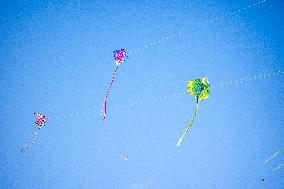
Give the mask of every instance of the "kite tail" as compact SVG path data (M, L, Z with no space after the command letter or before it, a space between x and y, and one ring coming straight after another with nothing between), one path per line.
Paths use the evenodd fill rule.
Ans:
M106 117L106 100L104 100L103 107L103 121Z
M277 167L278 168L273 169L274 172L278 170L282 167L284 166L284 164L282 164Z
M27 152L30 147L34 144L37 136L39 132L40 128L39 127L35 134L33 138L32 142L28 140L25 145L21 150L21 152ZM30 140L30 137L29 138Z
M277 155L280 151L279 149L275 154L267 159L264 163L268 163L270 161L275 157L277 156Z
M197 116L198 112L198 103L196 104L195 113L189 124L183 133L179 140L177 144L177 148L178 147L180 146L183 139L185 135L188 131L189 129L192 125L196 116Z
M120 65L117 65L113 75L112 78L111 82L106 95L103 105L103 112L104 112L103 116L103 120L105 120L107 112L106 111L106 104L108 97L108 96L110 92L115 78L117 70L118 70L119 66Z

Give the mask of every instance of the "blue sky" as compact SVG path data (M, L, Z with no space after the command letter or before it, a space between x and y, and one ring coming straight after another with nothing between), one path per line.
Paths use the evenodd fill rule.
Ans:
M160 188L166 189L177 188L284 188L284 168L273 173L273 169L284 162L283 118L284 108L284 74L283 1L271 0L261 3L252 0L231 2L219 0L203 1L15 1L0 1L0 98L0 140L2 148L0 152L0 188L114 188L137 189ZM176 147L176 143L194 113L195 99L186 93L188 80L207 76L212 86L210 98L200 103L198 116L184 139L181 149ZM104 123L99 113L115 67L112 51L123 47L129 54L129 59L120 66L108 102L108 107L113 107ZM51 118L40 132L36 142L27 153L21 154L20 151L27 138L36 131L34 111L39 112ZM278 150L283 150L267 164L263 162ZM122 161L124 155L130 156L128 161ZM220 82L234 83L222 86ZM243 78L250 78L241 83Z

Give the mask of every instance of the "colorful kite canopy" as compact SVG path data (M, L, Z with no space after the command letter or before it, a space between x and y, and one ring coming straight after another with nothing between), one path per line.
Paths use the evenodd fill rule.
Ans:
M45 122L48 118L46 116L39 114L41 113L36 112L34 113L37 117L37 121L35 123L39 128L39 129L45 125Z
M26 152L35 142L35 141L40 129L44 126L45 126L45 121L49 118L37 112L33 113L36 115L37 119L38 120L34 123L37 125L38 129L35 134L32 140L29 139L31 138L30 136L26 143L24 147L22 148L21 152L25 151Z
M111 82L106 95L105 99L103 103L103 119L107 118L106 117L107 112L106 111L106 102L108 98L108 96L111 90L116 74L117 71L120 65L124 60L125 62L125 58L127 58L127 55L125 50L123 49L119 49L121 50L117 50L113 51L115 62L116 60L116 67L113 75L112 78Z
M208 79L209 78L203 78L202 80L200 79L190 80L188 83L188 93L191 95L195 96L197 101L195 111L195 113L189 124L180 138L177 144L178 148L180 146L183 139L185 135L188 131L190 127L191 127L198 112L198 104L199 102L208 98L209 98L210 94L210 85Z
M116 60L116 64L118 67L120 63L121 64L125 59L127 57L126 52L124 49L119 49L121 50L117 50L113 51L115 62Z
M196 96L197 100L197 104L200 101L204 100L208 98L209 98L210 94L210 85L208 81L208 78L203 78L202 80L200 79L190 80L188 83L188 93L191 95Z

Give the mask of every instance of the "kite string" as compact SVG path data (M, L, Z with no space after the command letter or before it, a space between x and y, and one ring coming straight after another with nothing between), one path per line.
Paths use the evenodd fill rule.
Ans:
M157 41L153 42L151 42L145 45L141 48L137 48L129 51L129 55L133 53L138 52L146 48L150 48L151 47L162 43L167 41L167 40L176 38L182 35L187 32L182 32L180 31L174 34L170 35L169 35ZM268 0L261 0L263 1L258 1L252 4L247 5L247 6L237 10L237 11L232 12L232 15L239 14L247 10L260 5L261 4L265 3ZM214 18L209 21L209 22L207 21L202 24L201 24L198 26L197 27L205 26L214 22L218 21L218 18ZM195 26L193 26L193 29L195 29Z
M217 83L215 83L211 84L211 87L218 88L228 87L234 85L240 85L249 82L262 79L267 79L273 77L279 76L283 74L284 76L284 71L278 71L274 73L268 73L251 76L242 78L235 80L224 81ZM157 97L149 99L143 100L139 100L134 103L127 104L113 107L110 106L109 109L110 111L122 109L132 107L138 105L140 105L151 102L155 102L168 100L172 98L174 98L188 94L187 93L187 91L183 91L185 92L181 92L170 95ZM84 112L79 112L72 114L60 116L55 116L54 118L50 117L49 116L50 121L52 119L62 119L76 117L85 115L98 114L98 116L97 121L101 115L102 117L103 112L101 108L99 109L94 111Z
M259 1L253 4L251 4L234 12L231 14L234 14L242 12L246 10L255 7L253 6L257 6L266 2L268 0L261 0L263 1Z
M244 83L249 81L256 80L264 78L270 78L272 76L279 76L280 74L284 74L284 71L279 71L274 73L268 74L261 74L248 77L242 78L237 80L233 80L217 83L219 84L214 84L211 86L217 87L215 86L220 87L226 87L230 85L236 85Z
M30 139L31 135L25 145L22 149L21 152L23 152L23 149L26 153L30 147L34 144L37 136L39 132L40 128L39 127L35 134L31 143L30 144Z

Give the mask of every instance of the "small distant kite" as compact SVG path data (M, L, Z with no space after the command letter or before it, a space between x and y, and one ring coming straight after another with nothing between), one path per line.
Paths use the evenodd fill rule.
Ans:
M45 116L37 112L33 113L37 116L37 121L35 123L38 127L39 129L43 127L45 124L45 122L48 118Z
M200 79L190 80L188 83L188 93L191 95L195 96L197 101L195 111L195 113L189 124L180 138L177 144L178 148L180 146L183 139L185 135L188 131L190 127L191 127L198 112L198 106L199 102L208 98L209 98L210 94L210 85L208 79L209 78L203 78L202 80Z
M127 161L129 159L128 156L124 156L123 159L123 160Z
M21 152L26 151L24 152L28 151L28 150L35 142L35 141L40 129L44 126L45 126L45 123L48 118L45 116L37 112L33 113L36 115L37 119L38 120L34 123L37 125L38 129L35 134L32 141L30 141L30 136L29 139L26 143L24 147L22 148Z
M113 52L115 61L116 61L116 67L113 75L112 78L111 82L106 95L105 99L103 103L103 121L106 117L106 113L107 115L106 108L106 104L108 97L109 94L111 90L116 74L117 71L120 65L123 61L125 61L126 56L127 58L126 51L123 49L119 49L121 50L116 50Z

